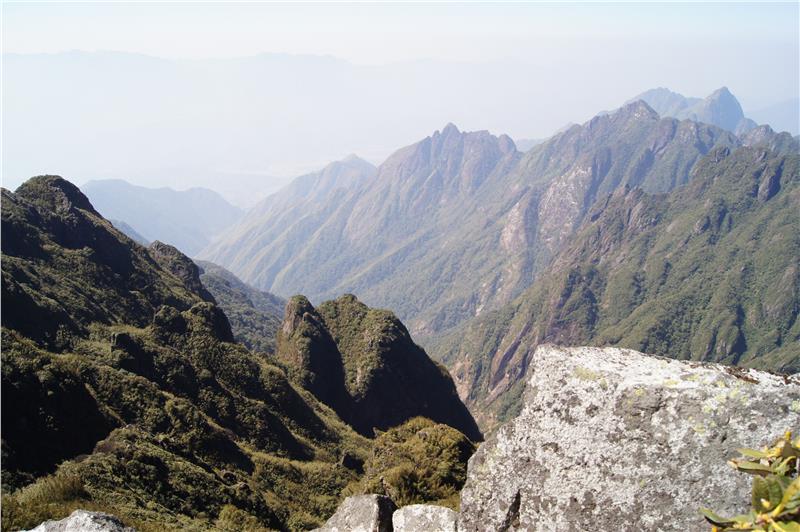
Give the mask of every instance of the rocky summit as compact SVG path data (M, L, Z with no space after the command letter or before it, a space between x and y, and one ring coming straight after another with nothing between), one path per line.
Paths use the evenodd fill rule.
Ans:
M468 476L462 495L458 530L617 530L622 522L632 530L701 530L706 525L697 508L706 505L726 514L741 514L750 504L750 478L724 465L742 447L761 447L790 429L800 428L800 379L751 370L649 357L632 350L612 348L572 348L541 346L534 355L521 414L480 447L469 463Z
M725 514L741 514L750 504L750 477L724 465L741 447L762 447L791 429L800 429L800 376L787 377L755 370L653 357L623 348L566 347L540 346L533 356L534 369L527 384L522 412L483 444L469 462L459 513L435 505L410 505L393 512L393 530L424 532L432 530L485 531L583 531L642 530L702 530L707 526L698 508L711 507ZM348 498L323 530L333 530L330 524L347 522L352 530L389 530L389 521L377 522L378 499Z

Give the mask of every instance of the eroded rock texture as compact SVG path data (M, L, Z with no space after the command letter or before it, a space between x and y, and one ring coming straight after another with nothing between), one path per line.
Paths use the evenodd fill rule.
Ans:
M656 358L626 349L540 346L533 356L522 412L485 443L470 460L466 485L462 492L458 530L620 530L702 530L706 525L696 509L706 505L725 515L741 513L749 506L750 478L724 465L739 447L761 447L790 429L800 429L800 378L779 376L758 371Z
M448 508L440 506L420 504L415 504L406 506L395 511L392 517L392 523L394 532L414 532L425 531L456 532L458 514L454 511Z
M333 516L320 528L313 532L392 532L392 515L396 508L394 502L388 497L380 495L361 495L349 497L342 502Z
M58 521L45 521L30 532L135 532L135 529L126 526L117 518L109 514L98 512L91 512L84 510L76 510L68 517Z

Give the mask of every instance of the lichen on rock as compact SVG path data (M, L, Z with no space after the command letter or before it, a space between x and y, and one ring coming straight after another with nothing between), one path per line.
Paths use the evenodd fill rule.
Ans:
M458 530L618 530L620 526L638 530L699 530L705 526L697 507L708 506L728 514L738 513L749 504L749 479L730 470L724 464L741 447L760 447L786 430L800 428L800 414L791 408L800 396L800 379L756 371L652 357L630 350L614 348L572 348L540 346L533 356L522 412L487 441L470 460L467 481L462 493Z

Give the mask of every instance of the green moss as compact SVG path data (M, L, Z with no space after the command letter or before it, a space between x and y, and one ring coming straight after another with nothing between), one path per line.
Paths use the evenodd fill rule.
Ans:
M376 438L372 453L365 465L364 479L349 488L353 492L386 494L391 497L398 506L421 503L431 503L458 509L458 494L466 479L467 462L475 449L474 444L460 432L446 425L435 423L427 419L417 417L400 426L382 433Z

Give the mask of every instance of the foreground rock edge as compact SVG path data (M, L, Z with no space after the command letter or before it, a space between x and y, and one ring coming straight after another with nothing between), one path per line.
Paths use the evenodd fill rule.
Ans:
M616 530L622 524L641 530L702 530L707 526L697 508L706 505L725 513L740 513L748 507L751 478L726 467L725 462L740 447L760 447L788 429L800 430L800 377L778 375L756 370L654 357L628 349L581 347L570 348L544 345L533 354L534 369L527 385L522 412L482 445L469 463L467 483L462 492L460 513L435 505L410 505L393 512L392 523L351 523L353 530L398 530L418 532L435 529L467 531L490 530L552 530L575 529ZM412 520L408 516L443 515L450 511L458 523L428 519ZM358 498L347 498L322 530L340 530L328 526Z

